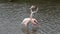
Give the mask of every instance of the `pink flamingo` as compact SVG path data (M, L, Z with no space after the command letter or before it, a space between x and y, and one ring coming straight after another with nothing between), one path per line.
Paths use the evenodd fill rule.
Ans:
M38 26L39 29L39 26L38 21L34 18L31 16L38 11L38 7L37 7L33 5L32 5L30 9L31 11L30 17L29 18L25 18L22 22L23 23L21 23L23 28L21 29L26 32L27 32L26 34L28 34L28 33L28 29L29 30L27 26L28 26L28 23L32 23L33 26L37 26L35 28L37 29ZM34 28L33 27L33 29L34 29Z

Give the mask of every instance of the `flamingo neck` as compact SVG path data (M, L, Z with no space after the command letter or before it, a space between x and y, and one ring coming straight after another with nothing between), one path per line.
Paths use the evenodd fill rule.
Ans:
M33 12L31 12L30 17L31 21L33 17Z

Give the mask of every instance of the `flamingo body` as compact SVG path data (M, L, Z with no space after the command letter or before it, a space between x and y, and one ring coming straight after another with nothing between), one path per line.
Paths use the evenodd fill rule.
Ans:
M37 29L39 29L37 20L33 18L32 19L31 21L30 18L25 18L22 22L21 24L22 24L22 31L27 34L33 32L33 31L37 31ZM32 21L32 22L31 22Z
M26 27L28 23L31 22L33 24L38 24L36 19L32 18L32 20L29 19L31 18L25 18L22 22L21 24L24 24Z

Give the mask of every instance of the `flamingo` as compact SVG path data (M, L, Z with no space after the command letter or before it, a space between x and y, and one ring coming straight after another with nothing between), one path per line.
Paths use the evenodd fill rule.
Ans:
M22 22L21 25L22 23L22 30L28 33L25 34L28 34L29 30L28 25L30 23L32 23L32 26L37 26L35 28L39 28L39 26L38 21L34 18L32 17L34 13L36 13L38 11L38 7L37 7L33 5L29 8L31 10L31 14L30 14L29 18L25 18ZM34 27L32 28L33 30L34 28Z

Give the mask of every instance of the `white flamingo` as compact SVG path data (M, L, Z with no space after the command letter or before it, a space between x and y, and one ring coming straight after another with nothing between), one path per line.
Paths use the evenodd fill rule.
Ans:
M30 17L29 18L25 18L22 22L23 23L21 23L24 29L26 30L29 22L30 23L31 23L35 26L39 27L39 25L36 19L31 16L38 11L38 7L37 7L33 5L32 5L30 9L31 11Z

